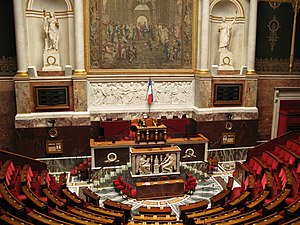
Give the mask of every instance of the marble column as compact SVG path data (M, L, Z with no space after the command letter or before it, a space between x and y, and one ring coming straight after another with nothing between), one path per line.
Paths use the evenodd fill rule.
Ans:
M256 39L257 19L257 7L258 1L256 0L250 0L250 4L249 21L248 40L247 59L248 74L255 74L255 57Z
M78 75L82 76L86 75L86 72L84 62L84 18L83 11L84 9L83 4L83 0L78 0L74 1L74 5L75 25L75 70L74 75Z
M201 33L200 52L200 71L199 69L200 74L207 74L209 70L208 67L208 57L209 45L208 47L209 41L209 0L203 0L202 3L202 21L201 25L202 25L201 29Z
M14 13L15 29L16 46L17 58L17 71L16 76L28 76L27 67L27 51L26 30L26 22L24 4L26 3L23 1L17 0L13 0Z

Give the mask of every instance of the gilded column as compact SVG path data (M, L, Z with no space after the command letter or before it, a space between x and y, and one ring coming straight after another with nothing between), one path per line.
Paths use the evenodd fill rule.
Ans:
M209 33L209 0L203 0L202 3L202 21L201 25L202 25L201 29L201 33L200 52L200 73L202 73L207 74L209 70L208 69L208 55Z
M26 30L26 22L24 4L25 1L15 0L13 0L14 13L15 29L16 46L17 58L17 71L16 76L28 76L27 69L27 51Z
M255 74L255 57L256 39L257 19L257 7L258 1L256 0L250 0L250 4L249 21L248 43L247 56L247 60L248 74Z
M83 4L83 0L78 0L74 1L74 5L75 25L75 70L74 75L86 75L86 73L84 63L84 18L83 11L84 9Z

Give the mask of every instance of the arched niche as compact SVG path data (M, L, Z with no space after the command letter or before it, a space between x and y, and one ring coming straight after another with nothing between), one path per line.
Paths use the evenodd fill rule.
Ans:
M47 8L47 10L56 12L65 11L73 11L73 6L70 0L28 0L26 7L26 10L42 10L45 8Z
M235 24L234 23L231 35L230 51L232 52L233 56L233 61L232 59L234 69L240 69L241 65L245 65L245 61L246 49L245 45L247 39L245 29L245 8L248 5L242 5L240 1L234 0L213 0L210 5L210 44L209 61L209 65L219 65L219 51L218 47L219 37L218 28L221 22L222 22L222 18L226 18L226 23L232 23L236 16Z
M44 23L44 17L43 10L46 10L46 12L54 12L57 19L59 23L59 37L60 64L63 68L66 65L74 65L75 46L74 41L74 14L73 1L69 0L28 0L26 3L26 23L28 28L27 32L30 39L28 39L28 45L30 50L28 53L28 57L29 65L35 65L37 68L37 70L41 70L43 66L43 62L44 42L45 34L43 29Z
M239 17L245 17L243 7L239 1L231 0L215 0L211 2L210 7L210 15L215 18L218 17L222 18L223 17L227 17L232 16L233 18L236 14L238 18Z

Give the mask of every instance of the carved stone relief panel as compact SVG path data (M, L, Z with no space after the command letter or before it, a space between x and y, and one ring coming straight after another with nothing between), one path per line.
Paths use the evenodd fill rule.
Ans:
M90 97L90 102L89 106L92 107L102 106L125 105L138 105L146 103L147 83L142 81L143 82L124 82L90 83L90 91L89 89ZM192 82L185 82L179 81L177 82L156 82L153 84L154 100L154 104L158 104L163 105L167 104L188 105L193 105L193 86Z

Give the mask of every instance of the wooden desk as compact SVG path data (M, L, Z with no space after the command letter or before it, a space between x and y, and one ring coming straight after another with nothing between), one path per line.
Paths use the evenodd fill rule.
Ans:
M101 207L91 204L87 206L84 208L92 213L99 215L102 215L113 218L115 219L116 225L121 225L125 220L125 216L123 212L121 211L116 211L114 210Z
M204 219L203 218L197 219L194 220L194 224L208 224L219 221L224 221L226 219L231 218L240 214L242 213L238 210L232 210L230 211L226 211L223 213L221 213L213 217L208 217Z
M33 210L27 214L27 216L31 222L33 222L35 224L44 224L59 225L63 225L61 224L68 225L72 225L71 223L65 222L55 218L39 212L37 210Z
M293 218L299 215L300 207L300 196L295 202L285 208L284 215L285 218Z
M23 193L26 197L27 200L32 204L33 208L34 208L41 212L46 213L48 212L48 208L47 204L46 204L37 196L34 193L31 189L26 186L28 185L24 185L20 187Z
M134 143L136 142L131 140L121 141L110 142L112 141L95 142L93 139L90 139L90 145L92 158L91 169L98 169L104 167L119 166L124 165L131 160L129 160L129 148L140 148L142 144ZM158 142L152 144L148 142L148 146L155 148L166 147L174 145L178 146L181 150L180 159L181 162L206 161L207 159L208 139L201 134L199 134L195 137L187 138L171 138L162 143ZM190 150L193 149L193 151Z
M57 196L48 188L43 189L43 191L44 194L47 198L48 205L52 208L53 208L57 207L61 209L66 210L67 208L66 204Z
M241 195L232 201L228 203L228 208L231 209L236 208L234 207L240 208L244 205L243 204L247 199L250 195L250 192L246 191L244 191Z
M220 204L220 205L224 205L226 200L227 200L228 197L230 193L230 191L225 189L223 190L217 194L210 198L211 204L212 208L213 207Z
M139 213L142 214L162 214L166 215L167 214L171 214L172 210L171 207L148 207L142 206L138 208Z
M166 198L183 196L184 194L184 180L182 179L178 179L176 180L164 180L160 181L144 182L137 182L136 185L136 192L137 200L149 199L153 199Z
M183 220L186 218L186 214L189 212L198 211L196 210L206 209L209 203L208 201L204 200L200 200L200 201L193 203L179 206L180 212L180 219Z
M240 215L227 219L224 221L220 221L219 223L215 223L215 225L228 225L241 224L245 224L245 223L256 219L260 217L261 215L260 213L256 212L247 212L249 213L244 213Z
M129 219L131 219L131 210L132 206L130 205L125 204L110 200L111 199L106 199L103 203L105 208L121 211L123 211L125 215L125 222L128 222Z
M26 212L26 208L24 204L22 203L10 192L5 183L1 183L0 186L0 193L5 201L6 201L8 207L12 209L13 209L13 211L17 212L18 216L22 217L23 218Z
M175 215L153 215L145 214L147 215L141 214L143 215L134 215L134 216L133 220L137 222L140 221L146 221L161 222L165 222L176 221L177 219Z
M100 221L96 221L96 218L95 220L91 218L91 219L84 217L79 216L75 214L65 211L57 209L55 209L49 212L49 214L53 217L58 219L62 221L65 221L69 223L81 225L92 225L96 223L96 224L100 224Z
M245 207L245 211L249 211L248 212L253 210L256 209L256 210L260 208L263 204L265 200L268 196L270 192L265 190L258 196L258 197L250 201Z
M100 196L96 194L87 187L84 187L82 191L86 198L86 202L91 203L92 203L98 206L99 204L99 202Z
M62 192L65 197L67 201L67 204L70 206L76 206L83 207L84 203L84 201L78 197L74 195L73 194L68 188L64 188L66 189L62 189Z
M281 210L282 207L281 206L285 204L285 199L290 195L291 191L292 190L287 188L279 194L274 200L267 205L265 206L263 206L263 215L268 215L278 210Z
M274 225L274 224L278 225L281 220L282 222L283 217L280 215L276 213L269 215L258 219L254 221L248 222L245 224L243 225L254 225L252 224L259 225Z
M7 212L6 213L0 216L0 222L1 220L4 224L19 225L33 225L33 223L28 222Z
M111 225L116 224L115 222L115 218L109 217L102 215L95 214L90 212L90 211L83 209L81 209L77 207L73 208L68 211L72 213L75 215L86 218L91 221L95 221L96 222L105 225L103 224Z
M185 221L187 225L191 225L193 224L193 220L196 219L203 217L205 217L215 215L219 213L224 212L224 208L222 207L214 207L216 208L212 208L205 210L207 209L197 212L199 211L195 212L188 213L187 212Z

